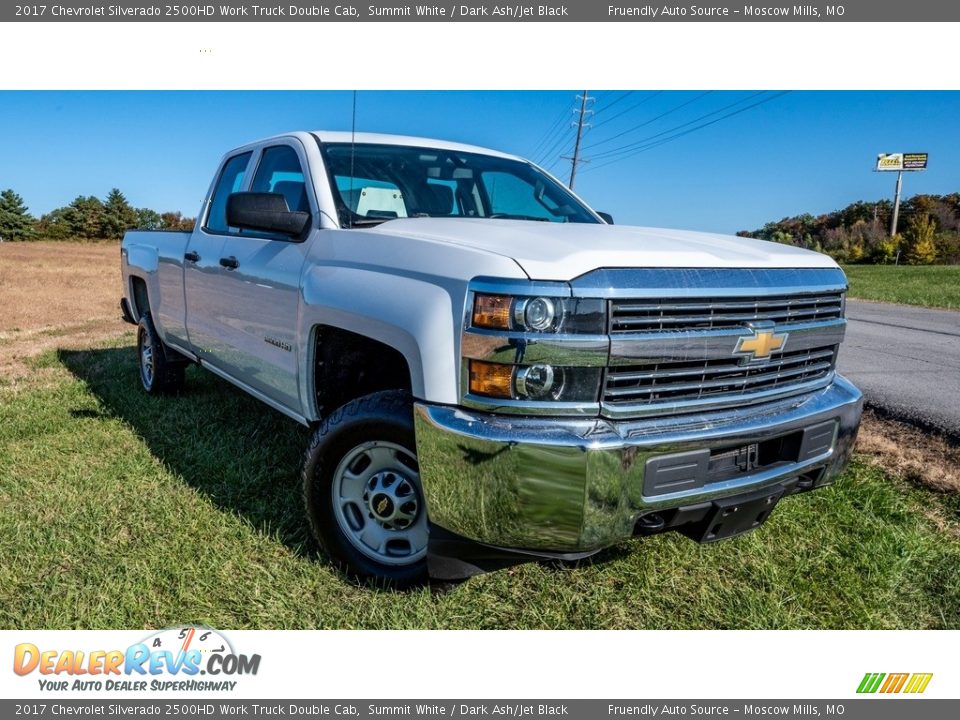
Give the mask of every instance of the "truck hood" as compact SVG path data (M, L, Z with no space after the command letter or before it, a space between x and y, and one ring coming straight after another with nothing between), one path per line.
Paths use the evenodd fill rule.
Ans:
M834 268L837 264L826 255L778 243L726 235L677 230L595 224L571 224L493 219L449 218L405 218L386 222L375 228L373 232L458 245L486 251L514 259L531 279L568 281L597 268L638 267L702 268Z

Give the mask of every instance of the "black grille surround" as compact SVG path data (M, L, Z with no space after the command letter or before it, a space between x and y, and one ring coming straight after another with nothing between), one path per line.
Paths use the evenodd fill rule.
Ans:
M609 301L609 330L611 334L647 332L664 332L736 328L751 322L770 321L781 327L796 324L835 320L843 318L844 297L841 291L756 297L633 299L618 299Z

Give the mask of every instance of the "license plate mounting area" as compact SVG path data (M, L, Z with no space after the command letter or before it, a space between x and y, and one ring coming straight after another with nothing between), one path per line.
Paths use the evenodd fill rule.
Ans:
M733 537L750 531L762 525L770 516L778 503L787 491L787 486L779 485L774 488L768 488L748 494L714 501L704 520L694 524L678 527L680 531L698 542L709 543Z

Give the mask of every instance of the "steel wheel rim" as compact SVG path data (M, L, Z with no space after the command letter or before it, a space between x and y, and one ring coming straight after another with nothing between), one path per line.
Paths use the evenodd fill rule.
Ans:
M150 343L146 341L145 333L142 330L139 336L140 353L140 365L142 381L145 387L149 389L152 385L154 377L154 355L153 348Z
M414 454L398 444L382 441L370 441L356 446L343 457L334 472L332 487L332 498L335 518L341 530L352 546L367 557L385 565L400 566L414 564L426 555L428 535L427 515L421 491L417 461Z

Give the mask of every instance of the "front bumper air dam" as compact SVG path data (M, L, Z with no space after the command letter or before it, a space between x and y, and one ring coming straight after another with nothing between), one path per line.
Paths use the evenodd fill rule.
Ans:
M838 374L832 384L814 393L763 405L700 414L615 422L601 418L519 417L485 414L462 408L416 403L415 420L420 475L433 526L431 552L442 557L454 556L457 545L480 544L468 553L474 557L485 554L501 560L509 556L579 559L634 535L639 517L692 506L785 484L818 487L832 483L850 459L864 401L859 390ZM645 495L645 471L657 467L656 457L707 449L718 451L767 441L824 425L836 429L811 453L801 453L795 461L774 463L674 492L659 486L654 494Z

